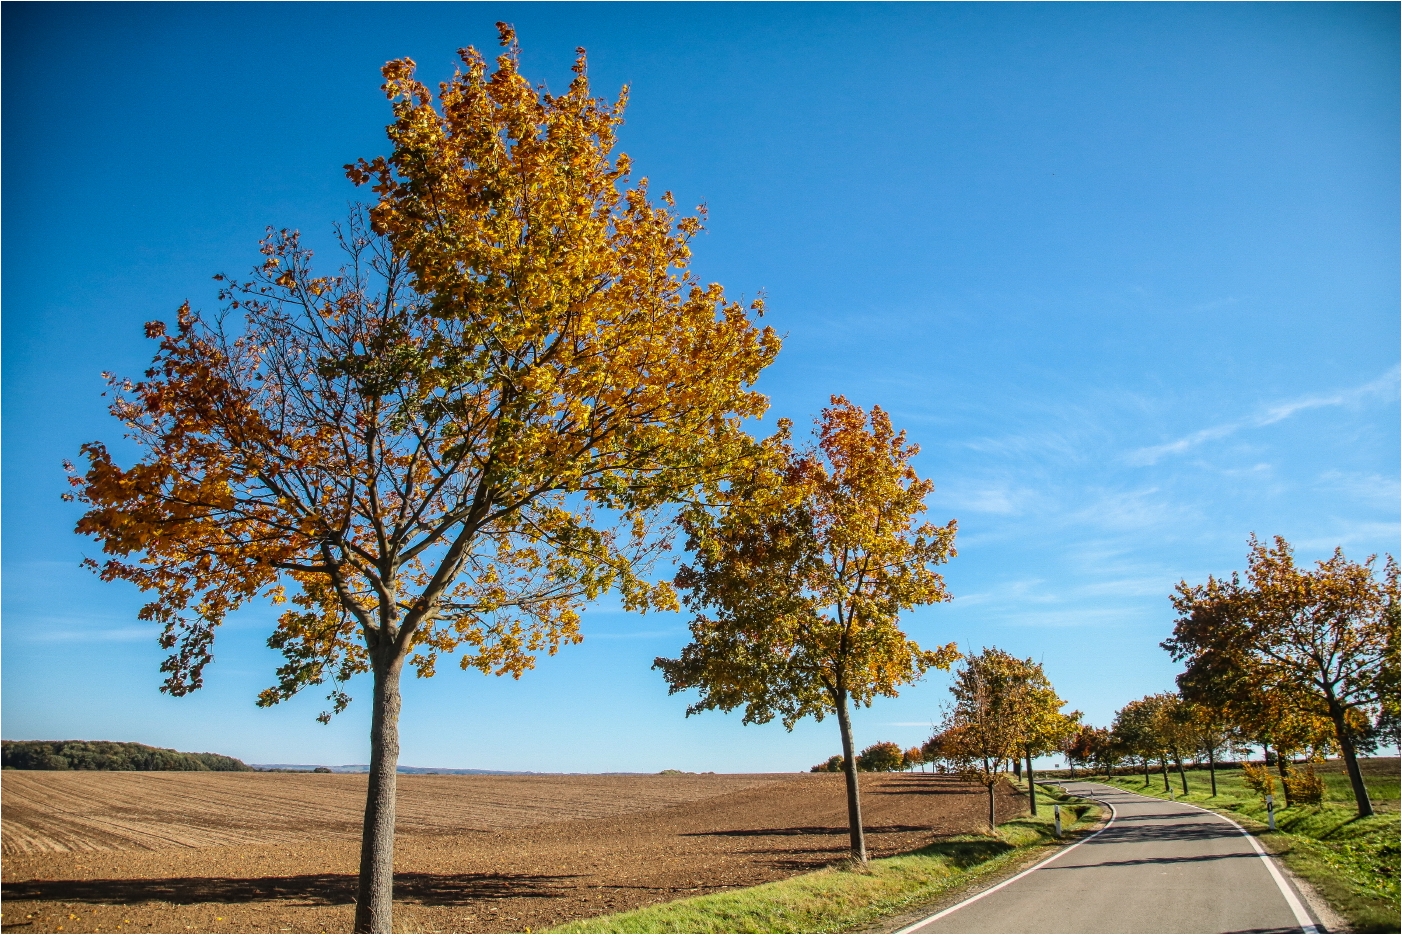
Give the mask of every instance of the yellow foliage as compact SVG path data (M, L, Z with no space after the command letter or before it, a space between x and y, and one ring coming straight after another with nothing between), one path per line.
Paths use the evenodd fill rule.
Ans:
M1275 780L1268 767L1264 765L1245 762L1242 767L1244 782L1264 799L1268 795L1273 795L1275 790Z
M1311 764L1301 769L1297 768L1291 769L1283 781L1290 804L1318 805L1322 803L1325 792L1325 785Z
M291 602L270 642L288 658L259 704L272 704L308 686L366 671L396 680L403 660L428 677L442 653L461 652L462 666L519 677L543 653L580 640L578 604L614 589L627 609L678 608L671 584L645 580L648 564L667 544L653 533L661 509L678 500L700 501L748 464L756 447L739 425L768 405L751 387L779 349L779 338L752 322L763 306L729 302L718 284L702 286L686 269L700 218L676 216L669 195L654 204L644 181L628 188L628 159L610 154L623 106L592 98L581 58L567 94L538 92L521 76L514 36L503 27L504 53L491 73L479 52L463 50L464 69L434 96L413 78L412 61L393 61L383 69L394 112L392 155L347 167L354 182L372 183L380 202L340 232L345 264L336 275L317 277L295 232L271 232L262 245L263 261L246 283L220 277L229 321L182 307L174 330L157 321L146 327L160 347L144 381L112 380L118 397L112 408L142 452L139 463L121 468L101 443L86 444L87 470L71 478L76 498L89 506L77 529L98 539L110 558L93 569L156 594L141 615L164 625L166 690L181 695L200 686L216 628L229 612L261 594ZM330 696L337 710L350 700L337 688Z
M675 578L688 608L698 613L691 625L692 640L677 659L656 659L673 692L698 687L702 696L687 712L745 707L745 723L765 723L778 715L789 729L802 717L844 712L846 704L869 705L876 696L893 696L932 667L945 669L959 657L953 642L925 651L898 626L901 611L950 599L936 567L954 555L955 521L942 526L918 522L933 484L919 478L908 462L918 452L878 406L868 414L842 397L835 397L819 419L817 445L801 452L791 447L787 422L765 445L767 457L716 499L714 507L698 506L682 516L692 560Z

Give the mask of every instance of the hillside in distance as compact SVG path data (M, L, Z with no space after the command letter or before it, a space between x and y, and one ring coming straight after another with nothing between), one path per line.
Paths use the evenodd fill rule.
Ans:
M0 766L8 770L191 771L250 772L252 768L239 759L213 753L189 753L131 742L69 740L65 741L0 741Z

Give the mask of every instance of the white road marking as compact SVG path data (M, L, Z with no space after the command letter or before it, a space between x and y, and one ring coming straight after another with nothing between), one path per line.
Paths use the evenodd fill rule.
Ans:
M1116 811L1111 803L1091 796L1077 796L1099 802L1109 808L1111 815L1110 819L1100 830L1051 856L1045 860L1005 881L898 931L895 935L909 935L924 926L940 919L1009 885L1067 854L1083 844L1109 829L1116 817Z
M1223 820L1234 826L1251 844L1256 853L1265 864L1270 874L1290 908L1305 935L1317 935L1320 931L1269 855L1260 844L1257 838L1233 820L1217 812L1190 803L1180 802L1178 804L1201 810Z

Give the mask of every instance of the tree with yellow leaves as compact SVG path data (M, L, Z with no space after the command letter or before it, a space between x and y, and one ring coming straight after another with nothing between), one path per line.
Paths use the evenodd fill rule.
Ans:
M1037 813L1032 757L1058 749L1065 737L1074 730L1081 713L1061 713L1064 702L1055 693L1041 666L1030 659L1021 660L994 646L964 659L950 689L955 700L938 735L940 749L966 777L987 786L990 830L996 828L995 787L1004 764L1015 765L1025 757L1031 810Z
M579 604L614 589L631 610L678 607L671 585L646 581L647 562L659 547L654 524L669 504L703 498L749 461L755 447L739 424L767 407L751 385L777 352L780 340L714 285L701 287L687 271L690 240L702 223L652 203L645 182L629 187L628 159L610 156L623 107L591 97L581 51L569 89L559 97L533 89L520 72L514 34L502 25L503 53L492 73L476 50L462 51L464 69L442 86L436 104L407 59L387 64L385 89L394 106L391 156L347 167L354 182L373 182L380 202L341 233L346 265L335 275L317 276L295 233L272 233L263 244L264 261L248 282L225 282L226 312L210 317L183 306L173 329L157 321L146 327L160 347L144 381L117 381L113 411L143 453L136 465L122 469L100 442L83 446L88 468L72 477L75 498L89 506L77 529L100 540L109 560L91 565L107 580L126 580L155 595L140 616L164 624L166 691L179 696L200 687L217 628L231 611L260 596L291 603L268 642L287 657L263 706L330 680L333 712L348 703L342 682L363 671L373 677L370 763L355 930L390 931L400 678L405 662L430 677L440 656L461 651L461 666L518 678L542 653L579 640Z
M1318 746L1316 725L1325 720L1330 725L1350 779L1360 817L1374 813L1357 761L1358 750L1375 744L1380 733L1393 722L1398 646L1398 565L1387 557L1380 578L1374 570L1374 556L1361 563L1348 560L1340 548L1312 569L1296 567L1290 543L1278 536L1271 547L1251 536L1246 580L1210 578L1205 585L1179 584L1173 602L1180 615L1172 637L1163 644L1175 658L1186 662L1188 685L1231 684L1242 697L1255 697L1257 709L1277 708L1277 714L1257 719L1257 731L1271 730L1285 749Z
M955 521L943 526L917 522L933 483L920 479L908 461L919 451L877 406L868 414L842 397L834 397L819 419L817 445L799 452L791 445L787 423L765 445L770 457L708 507L686 510L682 519L692 559L675 577L687 607L697 613L690 627L692 639L677 659L656 659L672 693L698 688L701 697L686 714L745 707L744 723L765 723L778 716L789 730L803 717L836 715L841 733L852 859L866 861L850 708L891 695L932 668L947 668L958 656L953 642L927 652L898 626L902 610L950 599L936 567L954 555Z
M1080 711L1065 712L1061 710L1067 703L1058 696L1041 665L1029 658L1021 661L1018 677L1011 687L1017 727L1021 738L1021 753L1025 760L1030 810L1033 815L1038 814L1037 794L1033 764L1033 757L1060 751L1077 730L1082 716Z

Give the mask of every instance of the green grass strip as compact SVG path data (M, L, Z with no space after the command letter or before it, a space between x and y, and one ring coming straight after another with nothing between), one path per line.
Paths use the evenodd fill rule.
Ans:
M1061 801L1064 827L1067 831L1085 828L1099 819L1100 808L1083 800L1041 793L1042 806L1040 817L1025 816L1000 824L997 835L960 835L942 839L920 850L894 857L870 860L865 869L830 868L763 885L689 898L612 915L570 922L551 931L562 933L644 933L837 932L870 925L888 917L933 903L951 890L1021 863L1034 850L1054 843L1050 802Z
M1384 775L1367 777L1376 815L1358 819L1347 777L1320 772L1326 783L1326 799L1322 805L1276 809L1277 832L1269 832L1264 801L1245 785L1239 770L1218 771L1218 796L1211 797L1207 772L1188 771L1189 795L1183 795L1178 774L1171 773L1171 790L1166 793L1158 773L1146 788L1141 777L1115 776L1111 783L1128 791L1195 804L1223 813L1258 837L1293 872L1310 883L1355 932L1399 932L1399 882L1402 878L1399 851L1402 823L1399 819L1397 779Z

